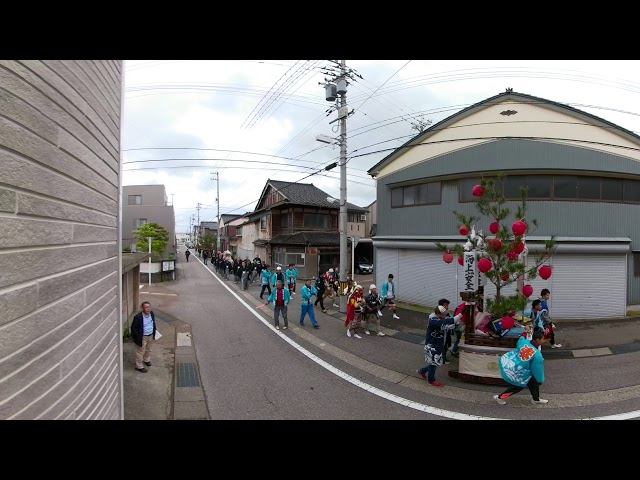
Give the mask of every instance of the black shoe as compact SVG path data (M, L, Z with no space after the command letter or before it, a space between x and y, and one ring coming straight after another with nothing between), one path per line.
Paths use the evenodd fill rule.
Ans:
M321 328L317 325L316 325L312 328L317 329Z
M146 366L150 367L152 365L150 361L148 362L143 362Z
M136 368L137 371L144 373L148 372L148 370L147 369L143 367L144 368Z

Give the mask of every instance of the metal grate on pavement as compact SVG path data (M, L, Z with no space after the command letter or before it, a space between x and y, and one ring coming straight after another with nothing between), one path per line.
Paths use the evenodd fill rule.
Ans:
M200 386L198 378L196 364L194 363L177 363L177 387L196 387Z

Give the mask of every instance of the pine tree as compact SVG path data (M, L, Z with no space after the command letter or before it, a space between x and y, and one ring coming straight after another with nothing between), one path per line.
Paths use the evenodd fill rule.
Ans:
M496 293L494 299L484 298L484 310L499 317L512 312L524 310L532 290L528 282L537 277L540 269L542 279L551 275L551 269L542 265L555 253L556 245L554 236L543 242L542 248L533 254L533 266L527 268L528 249L526 245L526 235L530 235L539 227L536 219L526 219L527 207L527 187L521 187L521 201L518 206L513 224L506 221L511 212L505 205L506 201L502 193L502 186L505 175L501 174L493 178L482 178L480 184L473 187L473 195L479 198L476 208L482 217L469 216L453 211L460 224L460 233L468 238L465 246L459 244L449 247L441 243L436 244L439 249L462 257L465 251L475 251L478 263L482 258L490 260L490 269L484 273L486 279L495 285ZM501 294L503 287L522 280L522 290L516 289L516 294L506 297ZM451 261L452 257L445 255L445 261ZM487 266L486 260L477 266ZM478 224L482 219L483 225Z

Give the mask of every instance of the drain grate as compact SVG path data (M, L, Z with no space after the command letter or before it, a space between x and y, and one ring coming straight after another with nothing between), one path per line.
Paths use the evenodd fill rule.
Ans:
M178 363L177 368L177 387L197 387L200 385L198 380L196 364L194 363Z

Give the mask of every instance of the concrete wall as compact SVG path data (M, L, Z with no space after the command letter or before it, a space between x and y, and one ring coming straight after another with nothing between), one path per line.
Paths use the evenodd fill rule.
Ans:
M167 205L166 198L166 193L164 185L134 185L132 186L123 186L122 209L122 243L123 247L130 247L135 241L133 233L132 233L135 228L134 220L142 218L147 219L148 223L156 223L165 228L169 235L167 244L164 254L165 259L169 253L175 253L175 217L173 205ZM140 195L142 198L142 205L129 205L128 202L129 195ZM146 246L144 251L149 250Z
M122 419L122 348L120 320L118 201L120 177L120 134L122 61L30 61L0 60L0 255L0 419Z

